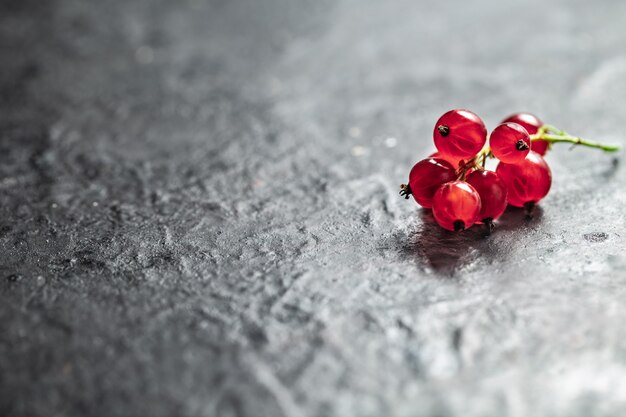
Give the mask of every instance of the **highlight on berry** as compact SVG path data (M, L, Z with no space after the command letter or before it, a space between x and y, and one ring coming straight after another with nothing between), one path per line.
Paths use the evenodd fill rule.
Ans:
M552 184L552 173L544 157L554 144L561 143L598 149L608 152L617 152L620 146L608 145L586 140L544 123L531 113L515 113L504 119L489 135L482 119L474 113L465 109L455 109L447 112L437 120L433 132L434 143L437 151L414 165L410 172L407 184L402 184L400 194L407 199L412 196L419 205L432 211L435 221L443 228L456 232L467 229L476 224L484 224L488 233L492 231L495 222L504 212L508 205L525 208L527 217L532 216L532 210L548 193ZM486 169L487 160L498 162L494 171Z

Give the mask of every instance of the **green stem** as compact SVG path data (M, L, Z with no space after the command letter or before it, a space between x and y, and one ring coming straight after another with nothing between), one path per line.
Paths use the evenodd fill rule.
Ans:
M562 130L557 128L554 126L546 124L544 124L540 129L540 130L543 129L543 132L551 132L558 135L568 135L569 137L569 134Z
M551 126L544 129L540 129L535 135L531 135L531 140L543 140L552 143L570 143L574 145L580 145L592 148L600 149L606 152L615 152L619 150L621 146L613 145L606 145L599 143L586 140L579 137L575 137L557 129L553 129ZM559 132L558 134L551 134L545 133L546 129L551 131L555 130Z
M606 145L576 137L550 125L543 125L538 130L536 134L530 136L530 140L544 140L551 144L556 143L569 143L573 145L580 145L592 148L600 149L606 152L615 152L620 150L620 146L614 145ZM472 158L463 162L456 172L458 180L464 181L468 170L473 169L485 169L485 163L487 159L495 157L487 143L480 152Z
M466 175L468 170L473 169L483 169L484 171L486 161L488 158L493 157L489 146L485 145L481 151L472 158L466 161L463 161L463 164L456 170L457 179L461 181L465 181Z

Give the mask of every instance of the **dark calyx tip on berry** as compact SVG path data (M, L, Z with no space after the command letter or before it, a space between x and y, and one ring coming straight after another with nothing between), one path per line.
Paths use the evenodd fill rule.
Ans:
M489 236L492 232L495 226L492 218L490 217L488 217L484 219L481 221L485 224L487 233Z
M440 135L444 137L448 135L450 131L450 128L446 125L439 125L437 128L437 129L440 134Z
M462 231L465 229L465 225L463 221L461 220L457 220L453 222L454 231L457 232Z
M520 140L516 142L516 148L518 151L522 151L529 150L530 148L526 142L520 139Z
M536 204L535 202L531 201L524 203L525 215L527 219L532 219L533 217L534 211Z
M399 193L400 195L405 197L405 199L409 199L409 197L412 193L409 185L407 184L401 184L400 188L401 190Z

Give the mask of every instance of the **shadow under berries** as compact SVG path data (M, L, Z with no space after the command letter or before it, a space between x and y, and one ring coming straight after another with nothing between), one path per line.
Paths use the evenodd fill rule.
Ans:
M540 225L543 220L543 208L539 205L535 205L530 211L526 208L520 208L512 206L508 206L506 210L498 220L495 226L494 232L497 233L498 230L506 231L519 230L532 225Z
M403 257L414 260L422 267L444 277L455 277L457 273L471 267L477 262L498 263L508 256L508 251L502 249L498 242L497 234L506 231L522 230L531 226L541 225L543 212L540 206L534 207L531 217L527 216L526 209L509 206L505 212L495 224L493 230L489 231L486 225L477 224L466 230L458 232L451 232L442 228L435 222L431 210L425 209L420 210L419 215L421 221L420 226L398 241L400 251Z
M408 235L401 245L400 250L403 256L417 261L419 265L445 276L454 276L456 272L469 266L477 259L486 248L485 238L489 236L486 226L478 225L461 232L451 232L442 228L435 222L431 210L423 209L420 213L421 223L420 227Z

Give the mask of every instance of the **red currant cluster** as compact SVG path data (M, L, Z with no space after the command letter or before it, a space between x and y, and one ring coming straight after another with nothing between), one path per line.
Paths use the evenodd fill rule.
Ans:
M507 118L491 132L487 144L487 130L482 120L473 112L461 108L444 113L436 123L433 134L435 145L438 151L414 165L409 175L409 183L401 186L400 194L408 199L411 194L423 208L432 208L433 215L438 224L451 231L459 231L478 223L486 224L490 232L494 221L502 215L508 204L517 207L524 207L529 215L537 202L548 194L552 181L551 170L543 157L554 143L567 143L601 149L608 152L618 151L619 147L590 142L543 123L534 115L526 113L516 113ZM485 170L485 164L490 157L500 160L495 171Z

